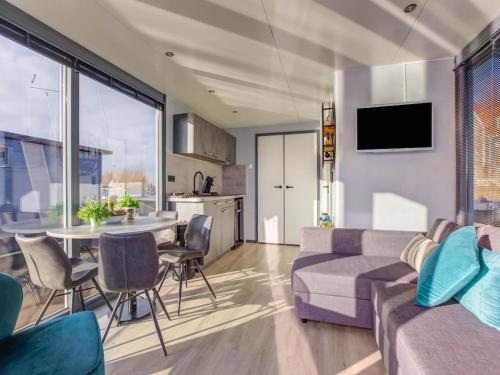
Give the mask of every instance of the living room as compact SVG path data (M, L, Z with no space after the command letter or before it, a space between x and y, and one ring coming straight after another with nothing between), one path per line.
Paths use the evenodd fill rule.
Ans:
M229 0L45 0L0 0L0 215L0 374L236 374L500 374L496 351L500 343L500 269L500 2L492 0L374 0L359 2L344 0L255 0L237 3Z

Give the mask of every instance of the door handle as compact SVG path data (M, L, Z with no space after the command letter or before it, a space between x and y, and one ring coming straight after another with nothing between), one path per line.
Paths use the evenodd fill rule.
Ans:
M290 189L295 187L294 186L286 185L286 189Z
M282 185L275 185L274 188L281 189L282 189Z

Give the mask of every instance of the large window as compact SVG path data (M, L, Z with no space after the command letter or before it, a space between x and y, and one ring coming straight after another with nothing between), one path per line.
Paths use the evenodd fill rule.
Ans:
M457 156L459 161L459 183L464 185L462 196L465 202L466 224L484 224L500 226L500 39L488 45L457 70L457 87L459 100L457 104L459 119L458 126L459 144Z
M85 150L80 160L80 200L96 199L104 201L110 198L115 199L125 194L130 195L140 200L140 207L139 214L144 216L156 210L156 145L155 138L157 126L157 110L83 75L80 75L80 143Z
M158 164L157 155L164 142L157 142L161 117L165 99L163 95L54 31L46 31L43 39L12 24L0 17L0 266L0 272L11 274L18 279L23 288L24 298L17 328L24 327L35 320L51 292L32 283L23 254L15 239L15 233L43 233L46 228L59 227L75 221L71 211L65 209L76 205L71 193L75 186L64 186L79 177L79 191L80 203L90 199L104 200L128 194L140 200L139 215L147 215L156 209ZM98 243L89 240L71 242L65 249L71 251L71 256L80 256L89 260L97 260ZM75 133L79 134L78 167L66 151ZM65 308L70 301L61 296L54 299L45 316ZM47 40L56 40L65 47L51 45ZM75 108L79 108L79 120L70 112ZM96 66L87 63L89 56ZM78 86L79 92L72 91Z
M25 226L54 224L58 225L62 224L62 173L63 169L62 160L63 153L61 115L61 78L62 66L18 44L0 36L0 126L0 271L13 275L19 280L23 288L24 296L23 305L17 327L21 327L33 321L49 295L49 291L35 286L31 281L24 258L14 238L16 230ZM63 297L57 297L47 313L53 312L65 306Z

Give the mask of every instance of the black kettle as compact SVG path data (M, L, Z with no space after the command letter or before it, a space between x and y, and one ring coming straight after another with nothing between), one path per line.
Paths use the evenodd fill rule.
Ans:
M204 181L202 188L202 192L207 194L211 193L211 188L213 187L214 183L215 176L213 177L209 176L208 175Z

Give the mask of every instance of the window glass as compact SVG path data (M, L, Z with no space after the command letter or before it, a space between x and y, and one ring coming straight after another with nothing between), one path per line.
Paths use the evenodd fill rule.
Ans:
M11 274L19 280L22 286L24 297L21 313L17 323L18 328L33 322L48 297L50 291L34 285L28 272L25 260L14 238L14 232L25 226L60 225L63 208L62 195L63 156L61 117L61 65L6 38L0 36L0 126L0 272ZM54 312L64 306L64 297L56 297L46 314Z
M104 202L109 199L116 200L125 194L129 195L139 200L140 204L138 215L145 216L156 210L156 145L155 141L156 133L156 109L142 103L85 76L80 74L80 143L86 154L80 158L80 199L82 203L90 199L95 199Z
M500 226L500 129L498 125L500 120L500 59L499 46L495 45L491 50L484 54L483 58L468 71L467 78L467 91L468 103L470 110L468 119L470 132L469 141L473 149L473 177L472 181L473 197L473 221L477 224L485 224Z

